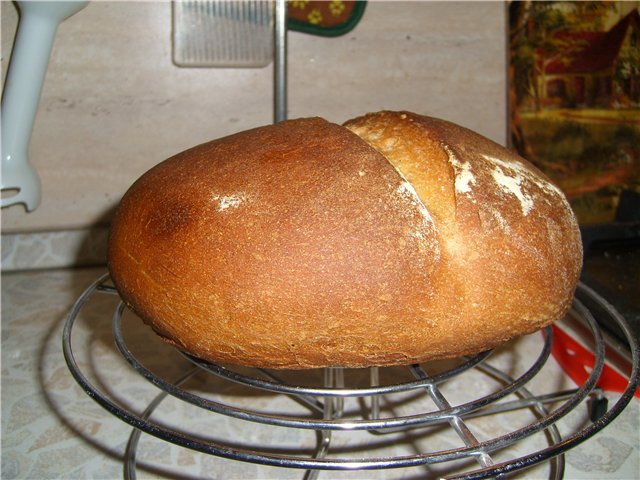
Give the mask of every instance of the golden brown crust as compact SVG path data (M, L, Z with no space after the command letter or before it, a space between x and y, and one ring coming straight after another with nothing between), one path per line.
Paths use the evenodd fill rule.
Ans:
M404 112L382 112L348 122L345 128L317 118L295 120L247 131L195 147L156 166L140 178L124 196L113 223L109 246L109 270L121 296L155 331L180 348L209 360L272 368L306 368L341 365L350 367L403 364L478 352L552 322L566 311L578 278L581 258L580 242L575 219L559 191L521 159L488 140L453 124Z

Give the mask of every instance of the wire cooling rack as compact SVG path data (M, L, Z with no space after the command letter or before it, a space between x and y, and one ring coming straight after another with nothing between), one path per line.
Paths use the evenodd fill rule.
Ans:
M569 314L587 326L593 337L594 363L586 381L574 389L535 395L529 386L541 373L549 359L554 339L553 328L547 327L541 336L539 353L516 375L490 363L491 351L458 360L437 368L433 364L409 365L400 376L396 366L390 376L385 368L356 369L328 368L317 374L258 369L244 369L207 362L182 353L190 366L175 379L168 380L144 365L126 339L125 305L117 301L112 316L112 333L117 350L142 383L147 380L158 392L140 413L86 376L74 355L72 345L74 324L90 299L104 295L118 296L106 273L86 289L73 306L63 329L63 350L67 364L74 378L88 395L110 413L133 427L124 457L124 477L135 479L139 440L143 433L202 454L262 465L303 470L305 480L313 480L323 471L373 470L439 465L438 478L500 478L544 462L549 462L549 478L562 478L564 473L564 453L590 438L617 417L632 399L639 383L639 345L625 321L611 305L586 285L580 284L577 292L596 302L624 332L631 354L631 369L626 373L628 386L611 406L598 384L607 356L601 330L588 308L576 298ZM265 392L289 398L303 408L272 412L242 405L188 388L189 381L197 375L214 376L217 380L242 387L248 392ZM229 440L208 438L201 432L179 426L170 426L153 415L168 397L187 405L202 416L235 419L242 423ZM312 450L284 448L274 445L257 444L252 438L241 439L258 426L315 432L317 439ZM421 450L395 455L368 454L366 442L358 447L363 432L374 436L409 435L420 440ZM509 430L489 435L473 426L474 419L506 415L514 412L529 412ZM563 438L556 423L579 407L589 409L590 419ZM408 404L407 396L420 399L416 408L397 414L383 406L395 402ZM504 453L535 435L544 435L546 445L516 449L518 454ZM465 390L477 389L477 394L459 401L451 396L457 384ZM438 449L433 446L449 444L438 439L453 432L460 446ZM332 440L338 434L347 436L337 445ZM486 389L477 387L479 382L498 386Z

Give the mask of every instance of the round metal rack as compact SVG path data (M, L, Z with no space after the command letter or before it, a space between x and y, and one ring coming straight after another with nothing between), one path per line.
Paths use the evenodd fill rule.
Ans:
M256 464L305 470L304 479L315 479L321 471L369 470L434 465L452 465L451 472L443 478L497 478L549 461L549 478L562 478L564 473L564 453L588 439L615 419L632 399L639 384L639 346L623 317L605 300L586 285L580 284L577 292L597 302L621 329L629 345L632 366L628 376L628 385L613 405L607 406L603 392L597 385L605 364L606 352L602 333L590 310L576 298L569 314L582 320L593 336L595 361L586 382L572 390L536 395L528 387L544 367L551 353L554 337L552 327L547 327L541 336L539 353L533 362L515 376L490 364L491 351L462 359L437 371L429 364L406 366L406 377L398 381L381 382L383 367L367 369L367 384L347 385L350 371L340 368L325 368L318 382L292 382L286 372L258 369L243 369L207 362L182 353L190 367L174 380L167 380L142 363L126 340L124 314L127 310L122 302L117 303L112 316L112 332L118 351L140 378L148 380L158 392L142 413L136 413L87 378L74 355L72 344L73 330L78 316L90 299L100 295L118 295L106 273L88 287L75 303L66 321L63 333L63 350L70 372L86 393L109 412L133 427L125 455L125 478L136 478L136 458L140 436L144 433L196 452ZM260 445L239 445L240 430L231 442L206 439L200 433L168 426L153 419L153 414L168 397L189 405L204 415L216 415L233 418L251 425L262 425L315 432L317 440L314 452L289 452ZM456 433L462 447L423 451L395 456L349 456L332 444L333 435L339 432L354 434L359 431L381 436L390 433L410 433L427 437L440 435L443 430ZM303 407L307 413L271 412L245 408L209 395L195 393L185 386L198 373L254 391L261 391L289 397ZM473 430L472 419L492 415L503 415L520 409L529 411L531 419L505 433L482 439ZM445 395L446 387L457 382L467 382L471 372L499 385L471 399L456 403ZM431 407L400 415L384 415L381 400L407 394L425 397ZM556 423L582 404L591 409L591 420L566 437L562 437ZM497 460L495 455L535 434L543 434L547 445L510 458ZM346 411L345 402L355 398L357 405L368 405L354 414Z

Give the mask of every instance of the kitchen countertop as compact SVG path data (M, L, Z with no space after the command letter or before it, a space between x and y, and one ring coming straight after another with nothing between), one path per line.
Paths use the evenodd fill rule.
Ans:
M88 285L104 272L104 268L86 268L3 273L2 283L2 478L83 478L123 478L123 453L132 429L89 398L72 377L63 358L61 340L64 321L75 300ZM135 411L141 412L157 392L125 363L116 351L110 330L110 320L116 300L115 296L103 295L89 303L74 327L73 343L77 361L101 389ZM565 478L636 479L640 470L640 402L634 398L622 413L605 429L567 453ZM304 471L255 465L204 455L143 435L140 441L138 478L303 478ZM178 426L212 439L231 439L234 444L241 441L236 421L188 408L173 398L159 407L158 414L169 426ZM175 378L189 368L189 362L162 343L139 322L126 322L126 340L150 366L170 378ZM242 387L231 385L222 386L220 379L198 374L191 380L190 389L207 396L216 388L220 398L267 411L291 407L278 394L247 392ZM289 429L251 425L248 435L250 442L276 442L283 451L314 447L315 432L291 433ZM497 366L516 370L540 349L541 335L535 334L518 340L496 352L490 359ZM318 479L367 478L426 478L437 475L442 470L437 466L362 472L321 472ZM528 387L538 395L575 387L551 357ZM363 433L372 450L384 454L415 454L415 448L429 444L430 437L402 441L398 437ZM506 428L517 416L527 415L528 409L470 422L480 440ZM586 408L582 405L559 421L558 426L563 435L585 420ZM544 464L521 474L520 478L540 478L548 475L548 465ZM334 432L333 446L340 447L349 443L349 432ZM383 406L401 414L411 399ZM435 449L453 448L456 440L445 436ZM455 390L455 385L446 393L450 399L466 393ZM617 398L615 394L606 393L611 405ZM472 390L484 388L482 384L474 384ZM358 455L357 449L349 455Z

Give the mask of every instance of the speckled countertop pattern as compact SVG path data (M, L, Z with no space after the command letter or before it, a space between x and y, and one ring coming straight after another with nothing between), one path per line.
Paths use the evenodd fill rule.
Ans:
M123 479L123 456L131 429L88 397L72 377L63 358L61 341L63 325L71 306L85 288L103 272L104 268L62 269L5 273L2 277L2 478L63 479ZM141 412L157 392L125 363L113 343L109 324L117 297L104 295L92 300L83 311L74 330L73 342L76 359L83 370L104 391L135 412ZM640 478L640 404L636 399L605 429L566 454L566 478L629 479ZM201 454L143 435L138 450L138 478L238 478L303 478L304 471L255 465ZM284 452L313 448L316 439L313 431L291 433L290 429L251 425L189 408L176 400L168 400L156 411L160 421L217 441L248 442L258 445L273 442ZM188 362L170 348L163 345L139 322L127 322L125 331L128 343L147 364L167 378L175 378L189 368ZM292 411L299 407L281 396L268 393L248 393L243 389L199 374L190 381L190 391L215 396L238 405L268 411ZM443 435L435 447L429 444L431 437L400 438L406 434L372 435L363 433L358 437L366 446L347 453L353 456L375 454L414 454L416 448L439 449L455 447L459 439ZM319 479L436 478L445 468L437 465L430 468L422 467L362 472L320 472ZM540 335L532 335L519 340L490 358L496 365L516 370L540 349ZM551 358L529 387L538 394L574 387ZM510 429L527 410L472 421L473 432L482 440ZM585 408L579 408L558 423L563 436L585 421ZM449 399L483 389L482 378L466 386L466 392L456 391L455 384L447 393ZM545 464L520 474L520 478L543 478L549 475ZM334 433L332 447L348 446L355 436ZM407 400L384 406L401 415L412 401ZM544 447L544 439L532 438L531 442L541 442L539 448ZM616 400L615 394L608 394L611 403Z

